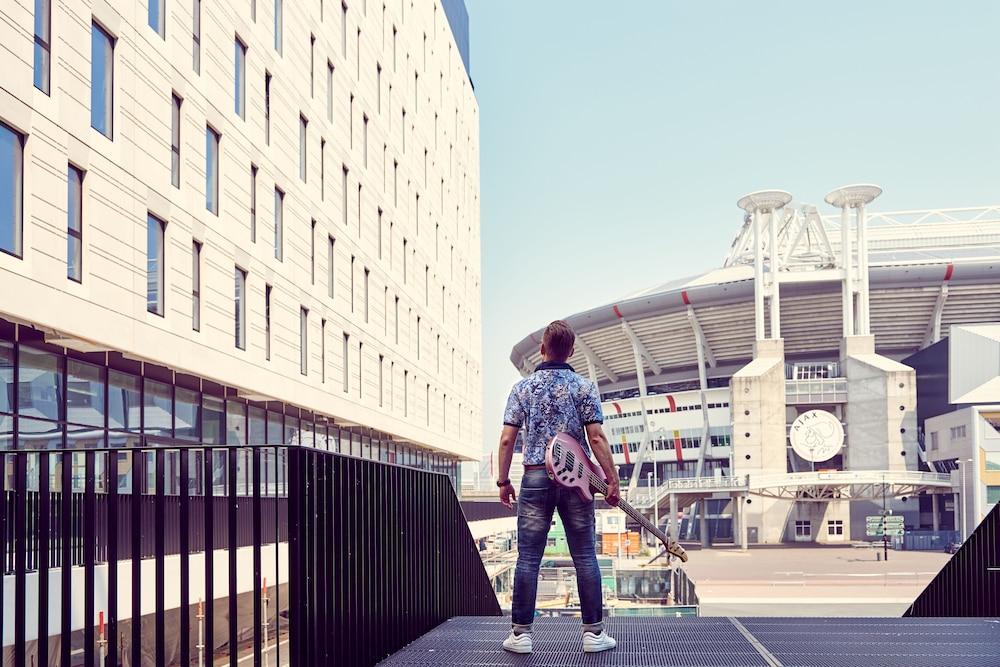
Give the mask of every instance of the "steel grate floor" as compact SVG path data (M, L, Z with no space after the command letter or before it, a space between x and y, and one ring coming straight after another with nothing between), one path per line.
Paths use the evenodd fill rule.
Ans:
M556 667L593 666L696 667L1000 667L1000 619L833 618L654 618L616 617L605 620L607 630L618 640L618 649L600 654L582 653L579 618L540 618L534 623L534 654L516 655L503 651L500 644L509 631L509 617L458 617L445 622L380 664L387 666L412 667L434 665Z

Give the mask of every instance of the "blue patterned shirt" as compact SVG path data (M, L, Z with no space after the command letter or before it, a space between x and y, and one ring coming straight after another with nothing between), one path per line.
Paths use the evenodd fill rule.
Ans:
M576 439L589 454L590 450L585 437L585 425L604 422L599 394L596 384L578 375L568 363L544 362L538 366L532 374L515 384L509 396L504 415L504 425L523 428L523 464L535 465L544 463L545 448L550 440L558 433L567 433Z

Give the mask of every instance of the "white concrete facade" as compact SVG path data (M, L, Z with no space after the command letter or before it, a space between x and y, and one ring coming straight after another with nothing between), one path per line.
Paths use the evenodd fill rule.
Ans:
M284 401L348 424L368 426L432 452L463 459L478 457L481 438L481 336L478 103L440 3L284 2L278 23L273 0L221 3L166 0L163 36L148 24L146 0L51 3L50 93L33 86L34 1L15 0L0 7L0 121L23 141L21 256L0 252L0 318L46 331L48 339L72 347L112 351L233 387L250 399ZM91 127L91 30L94 23L114 37L111 137ZM83 169L82 280L67 279L67 166ZM146 216L164 220L163 316L147 312ZM219 133L218 214L206 207L206 128ZM245 270L245 350L234 343L234 275ZM181 100L179 188L171 179L172 95ZM193 243L200 243L200 331L192 328ZM235 110L237 42L245 46L243 117ZM281 249L275 252L276 187L283 192ZM300 351L302 308L307 309L306 367ZM270 342L266 341L265 288L271 289ZM201 5L200 34L195 40L192 7ZM200 42L200 71L193 69L194 43ZM300 144L300 119L306 120L304 156ZM275 26L280 25L280 51L276 49Z

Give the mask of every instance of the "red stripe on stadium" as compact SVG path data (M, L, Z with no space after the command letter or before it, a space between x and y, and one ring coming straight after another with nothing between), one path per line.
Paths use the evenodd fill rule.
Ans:
M612 403L612 404L616 411L619 415L623 413L619 404L615 402Z
M623 319L623 316L617 304L613 306L613 310L616 315L619 319Z
M954 266L952 262L947 265L946 272L944 278L946 282L950 280L953 274Z
M682 300L685 305L690 305L691 303L690 299L686 291L687 290L682 290L681 293Z
M679 436L679 432L675 430L674 435L674 443L677 460L679 465L683 465L683 461L681 440Z
M666 396L669 406L669 412L676 412L677 410L676 404L675 400L671 394Z
M626 465L631 463L629 452L629 448L627 440L625 436L622 436L623 446L623 451Z

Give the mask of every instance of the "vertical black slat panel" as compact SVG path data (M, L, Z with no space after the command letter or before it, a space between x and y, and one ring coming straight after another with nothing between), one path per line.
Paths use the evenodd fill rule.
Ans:
M303 449L302 454L305 464L303 471L304 489L305 529L303 533L303 555L305 563L303 573L305 578L303 606L304 614L301 621L308 625L309 638L306 644L306 656L307 664L317 664L317 649L318 633L315 628L316 617L315 612L316 583L315 578L315 538L317 518L315 508L315 493L316 469L312 453L307 450Z
M316 532L313 542L313 547L316 582L315 587L316 594L315 605L315 619L313 623L316 629L317 645L316 659L321 664L327 664L329 660L327 640L328 636L325 630L326 616L325 612L326 562L323 552L327 519L325 512L326 486L326 471L327 459L321 452L317 451L312 454L316 474L316 486L315 490L316 504Z
M51 488L50 477L50 457L59 455L42 452L39 456L39 490L38 511L39 515L37 544L38 552L38 584L37 657L39 665L49 665L49 609L51 608L49 578L49 566L51 558L50 534L51 530L50 522L51 518L50 492Z
M82 541L84 550L83 564L84 568L84 667L94 667L96 662L95 649L95 583L96 537L96 476L95 463L96 451L89 450L84 453L84 484L83 529Z
M287 455L288 469L288 555L290 563L289 571L288 592L291 603L288 608L289 624L289 652L290 664L297 667L304 664L300 647L302 640L301 635L302 627L298 622L298 611L295 606L300 598L298 591L298 582L301 576L300 550L301 526L299 520L299 498L301 491L297 462L299 451L290 447ZM276 581L276 590L280 589L280 581ZM280 632L276 638L280 638Z
M155 608L154 612L155 658L156 667L164 667L165 663L165 540L164 532L166 528L165 511L165 451L159 447L155 452L155 460L154 535L154 588Z
M350 501L351 505L350 518L350 538L351 550L349 555L351 568L350 582L359 582L361 571L360 545L362 538L362 527L359 519L361 507L366 500L362 494L359 481L361 462L359 458L351 458L350 486L351 492ZM363 636L362 616L363 610L363 589L356 583L351 592L351 635L359 638L355 654L356 659L361 662L365 654L365 644L367 638Z
M71 615L73 602L72 579L72 562L73 511L72 474L73 456L72 452L64 451L61 457L60 513L61 579L62 606L61 613L61 660L64 665L70 664L70 653L72 645L72 636Z
M227 450L228 456L228 478L227 482L228 498L228 562L229 566L228 579L229 651L230 667L236 667L239 654L238 645L238 628L239 624L238 607L237 568L238 525L237 518L238 507L237 502L237 462L238 448L232 447Z
M0 462L3 466L3 472L0 476L0 600L5 599L5 588L8 570L8 526L7 512L9 511L8 494L12 490L8 488L8 467L12 462L7 453L0 453ZM0 606L0 638L2 638L7 629L5 625L5 614ZM0 641L0 656L2 656L2 641Z
M143 497L146 486L146 456L144 450L133 450L132 455L132 481L130 503L131 541L131 572L132 596L130 609L132 638L131 649L131 657L132 665L142 665L142 609L141 604L142 582L141 578Z
M214 450L210 448L205 448L203 457L204 511L204 542L205 598L203 610L204 618L204 646L202 650L206 659L206 663L211 663L215 650L214 627L214 550L215 546L214 531L213 460Z
M117 603L118 589L118 562L119 552L118 527L120 514L119 509L118 479L119 455L117 451L113 450L108 453L108 485L107 492L108 514L107 532L108 548L107 556L108 578L107 625L105 638L107 642L107 667L118 667L118 607Z
M179 654L178 663L182 665L189 664L190 652L190 542L188 514L190 509L189 450L182 449L178 451L180 483L179 494L178 541L180 582L179 599Z
M261 520L261 467L265 453L263 449L255 447L249 450L252 461L252 518L253 568L252 583L253 605L253 663L254 667L261 667L263 658L262 649L262 602L261 597L262 575L262 562L261 547L262 539Z
M28 490L27 485L27 453L20 452L14 455L14 498L15 502L14 515L15 604L14 654L16 667L24 667L26 659L26 573L27 557L26 524Z
M343 625L344 609L343 605L344 587L343 571L344 565L342 530L343 530L343 457L339 455L333 456L332 499L330 510L332 525L331 537L332 583L332 599L331 614L333 627L332 640L339 654L346 649L348 643L342 629Z

